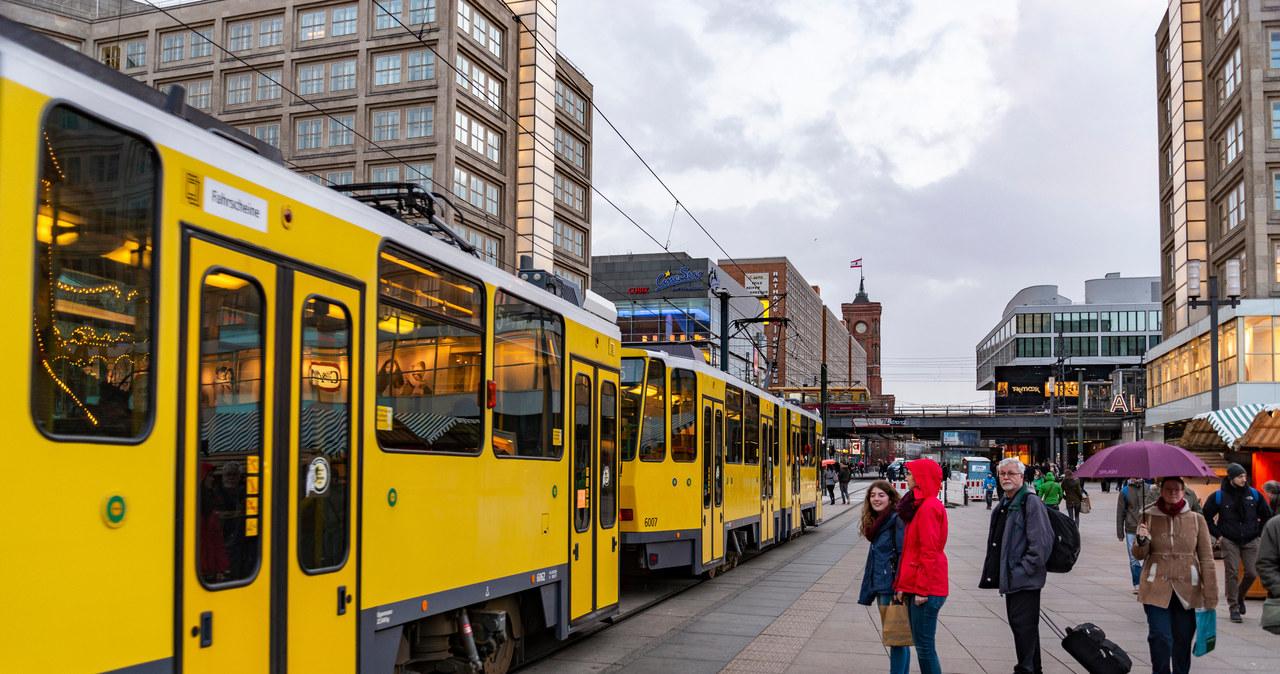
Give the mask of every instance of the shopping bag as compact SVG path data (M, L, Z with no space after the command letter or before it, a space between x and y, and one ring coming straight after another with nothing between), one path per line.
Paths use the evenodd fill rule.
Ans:
M912 646L913 642L907 606L901 603L891 602L888 606L879 606L882 622L882 641L885 646Z
M1264 602L1262 611L1261 622L1262 628L1274 634L1280 634L1280 597L1268 597Z
M1216 643L1216 609L1196 609L1196 635L1193 650L1193 655L1202 656L1214 650Z
M1089 514L1091 510L1090 498L1086 494L1083 498L1080 505L1080 514Z

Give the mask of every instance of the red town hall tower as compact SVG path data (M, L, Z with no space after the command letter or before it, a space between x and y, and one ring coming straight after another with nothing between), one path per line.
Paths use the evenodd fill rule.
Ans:
M841 307L843 318L850 332L866 352L867 376L867 384L872 401L878 401L882 395L882 385L880 361L880 323L882 308L880 302L871 302L865 290L864 283L860 280L860 288L852 303L842 303Z

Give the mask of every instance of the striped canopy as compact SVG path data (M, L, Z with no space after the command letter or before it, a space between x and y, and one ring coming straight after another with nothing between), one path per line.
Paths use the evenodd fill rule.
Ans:
M1193 417L1193 421L1198 420L1205 420L1222 439L1228 448L1233 447L1240 438L1245 435L1257 414L1263 410L1264 404L1249 404L1200 414Z

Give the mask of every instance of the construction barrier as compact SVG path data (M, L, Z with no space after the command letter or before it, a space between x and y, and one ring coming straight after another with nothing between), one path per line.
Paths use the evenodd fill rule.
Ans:
M895 490L896 490L901 494L905 494L908 490L907 481L895 481L891 483ZM938 500L944 500L944 490L940 490L937 495Z

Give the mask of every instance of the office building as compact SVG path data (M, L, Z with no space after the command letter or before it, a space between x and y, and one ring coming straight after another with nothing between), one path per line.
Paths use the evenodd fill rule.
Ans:
M354 0L263 3L252 0L210 0L166 7L164 12L127 0L18 0L0 5L0 12L155 88L185 87L185 102L281 149L286 164L318 183L414 182L448 197L456 209L445 218L489 263L514 271L522 254L532 256L535 267L549 269L585 287L590 278L591 206L592 84L556 52L555 0Z

